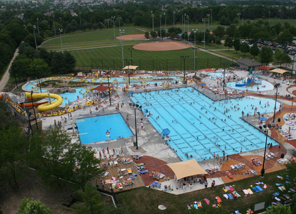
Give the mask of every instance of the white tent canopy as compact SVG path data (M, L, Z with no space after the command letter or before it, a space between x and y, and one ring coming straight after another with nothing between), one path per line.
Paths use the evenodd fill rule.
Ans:
M137 69L138 66L130 65L128 66L126 66L122 69L125 70L133 70Z
M197 163L196 159L191 159L191 160L175 163L171 164L167 164L174 172L178 181L180 179L182 178L196 175L201 174L209 174Z

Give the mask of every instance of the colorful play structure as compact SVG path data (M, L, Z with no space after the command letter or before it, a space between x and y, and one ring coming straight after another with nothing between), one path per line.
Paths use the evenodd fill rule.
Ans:
M255 74L251 73L247 74L250 76L245 78L234 86L238 87L242 87L246 86L249 87L253 87L255 85L261 85L262 83L260 79L259 81L259 76Z
M48 93L33 93L31 96L31 93L27 92L25 92L27 98L37 99L38 98L49 98L49 102L45 103L42 104L38 106L38 110L41 111L45 111L50 110L56 108L62 104L63 100L63 99L60 95ZM57 100L52 101L51 102L51 98L55 99Z

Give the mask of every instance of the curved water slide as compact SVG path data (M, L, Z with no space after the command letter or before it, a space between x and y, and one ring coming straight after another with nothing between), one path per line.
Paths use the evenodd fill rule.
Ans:
M240 87L247 86L251 84L254 80L250 78L249 77L246 83L239 83L234 86Z
M60 95L48 93L33 93L31 96L31 93L27 92L25 92L27 98L34 98L32 99L41 98L48 98L46 97L52 98L57 100L51 102L51 101L45 103L38 106L38 110L41 111L45 111L50 110L56 108L62 104L63 100L63 99Z

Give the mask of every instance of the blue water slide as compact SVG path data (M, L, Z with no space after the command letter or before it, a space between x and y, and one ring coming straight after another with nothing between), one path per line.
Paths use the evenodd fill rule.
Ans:
M260 78L260 76L256 74L250 73L248 73L248 75L252 75L258 78Z
M237 84L234 86L239 87L247 86L251 84L253 80L249 78L247 82L248 83Z

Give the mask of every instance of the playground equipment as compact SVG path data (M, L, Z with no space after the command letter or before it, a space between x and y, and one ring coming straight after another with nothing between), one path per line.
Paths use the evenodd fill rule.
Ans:
M31 93L27 92L25 92L27 98L34 98L32 99L41 98L49 98L49 102L47 103L42 104L38 106L38 110L41 111L45 111L50 110L56 108L62 104L63 100L63 99L60 95L47 93L33 93L31 96ZM50 97L51 98L57 99L56 100L51 102L51 101Z
M254 77L249 76L249 77L244 78L241 82L236 84L235 86L240 87L248 86L251 87L255 85L260 85L262 84L261 80L257 79L260 77L258 75L251 73L248 74L254 76Z

